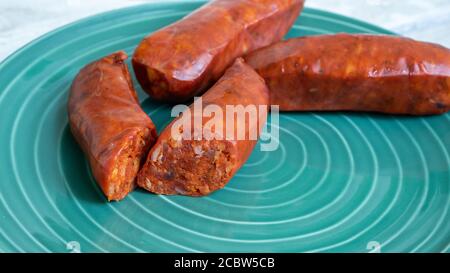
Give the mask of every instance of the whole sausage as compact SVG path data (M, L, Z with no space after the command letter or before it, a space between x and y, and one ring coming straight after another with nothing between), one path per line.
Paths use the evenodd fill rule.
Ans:
M234 174L245 162L256 144L261 129L267 117L267 107L269 100L268 90L262 78L239 57L219 81L201 97L203 110L213 106L224 113L215 127L206 127L213 117L208 118L206 114L200 116L200 122L196 124L194 119L199 117L195 112L195 101L182 115L175 119L166 127L149 153L147 160L138 175L138 185L154 193L161 194L177 194L195 196L207 195L211 192L224 187ZM238 106L247 107L248 115L239 116L232 122L226 119L226 111L229 106L234 107ZM249 109L254 106L264 110L258 112L252 123ZM179 122L183 118L194 123L190 129ZM189 131L192 138L179 137ZM246 136L238 139L239 130ZM257 133L254 139L250 136L252 131ZM204 137L201 139L193 138L200 135ZM243 125L240 129L238 124ZM231 126L226 126L227 122Z
M109 201L123 199L134 187L135 177L141 165L141 161L156 138L156 132L154 124L141 108L128 71L127 66L124 61L128 56L123 52L117 52L87 65L78 74L72 84L68 104L68 112L71 131L89 160L93 175Z
M336 34L294 38L258 50L249 54L245 59L265 80L269 88L271 104L279 105L280 109L285 111L326 110L368 111L395 114L423 115L444 113L450 109L450 50L439 45L411 40L406 38L380 35L360 35Z
M303 7L304 0L213 0L183 19L156 32L147 37L140 43L135 51L132 61L136 76L143 89L155 99L170 102L183 102L204 91L221 76L227 67L232 64L235 58L243 55L248 52L280 40L288 31L298 16Z

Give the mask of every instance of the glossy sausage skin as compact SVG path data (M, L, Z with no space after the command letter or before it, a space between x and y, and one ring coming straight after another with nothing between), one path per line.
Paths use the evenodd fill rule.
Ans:
M156 132L154 124L140 107L136 93L133 87L127 67L124 61L127 57L124 52L117 52L92 63L83 68L76 77L71 87L68 105L69 122L72 133L88 158L94 177L109 201L123 199L134 187L136 174L149 148L154 142L156 138Z
M246 55L246 60L265 80L270 90L271 104L279 105L282 111L308 110L327 111L331 110L366 111L396 114L422 115L443 113L450 110L450 50L439 45L411 40L406 38L390 36L337 34L294 38L261 49Z
M298 16L303 7L304 0L213 0L196 11L181 20L158 31L145 38L138 46L134 54L132 62L138 80L145 91L155 99L168 102L183 102L204 91L214 83L233 62L235 58L279 40L286 34Z
M268 90L262 78L250 67L239 57L234 64L227 70L222 78L209 90L202 97L203 108L214 105L224 111L223 119L219 119L223 130L205 129L206 125L212 117L200 117L203 129L193 123L191 131L193 137L195 133L203 134L203 140L185 138L180 139L173 135L172 129L182 116L175 119L166 127L149 153L147 160L138 176L138 185L154 193L161 194L177 194L195 196L202 196L221 188L227 183L248 158L258 140L249 136L249 131L257 132L257 138L267 117L267 107L269 100ZM225 119L225 110L227 105L234 106L239 104L245 107L252 105L265 108L256 115L257 122L250 122L250 118L236 117L231 126L227 127ZM206 136L222 136L230 132L237 135L237 123L245 124L245 138L236 139L214 137L206 138ZM175 127L175 132L184 132L188 128L182 127ZM194 121L193 115L186 118ZM189 111L194 113L192 104Z

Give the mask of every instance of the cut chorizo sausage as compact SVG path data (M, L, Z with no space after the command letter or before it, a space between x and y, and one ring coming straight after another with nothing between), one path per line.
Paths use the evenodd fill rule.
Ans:
M279 105L281 110L287 111L306 110L328 111L332 110L367 111L396 114L422 115L443 113L450 110L450 50L441 46L400 37L380 35L359 35L337 34L295 38L280 42L248 54L245 59L265 80L270 92L271 104Z
M204 110L200 114L196 114L196 101L164 129L157 141L150 151L146 162L138 175L138 185L154 193L161 194L177 194L195 196L207 195L211 192L224 187L227 183L248 158L256 143L267 116L267 107L269 100L268 90L262 78L239 57L219 81L201 97L201 104ZM216 109L216 114L210 116L206 113L208 109ZM218 118L214 126L207 126L214 118ZM179 122L183 119L193 124L192 126ZM184 137L187 131L191 137ZM237 117L229 121L230 116ZM199 123L194 120L200 118ZM239 138L241 132L243 137ZM239 108L244 112L239 112ZM198 138L199 134L202 138Z
M220 77L228 66L232 64L235 58L243 55L248 52L280 40L288 31L298 16L303 7L304 0L213 0L183 19L157 31L147 37L140 43L135 51L132 61L136 76L143 89L155 99L170 102L183 102L204 91Z
M155 127L151 120L140 107L127 67L124 61L127 57L124 52L117 52L87 65L78 74L72 84L68 104L68 112L71 131L89 160L93 175L106 196L108 200L119 200L123 198L134 188L136 175L149 148L156 139L156 132Z

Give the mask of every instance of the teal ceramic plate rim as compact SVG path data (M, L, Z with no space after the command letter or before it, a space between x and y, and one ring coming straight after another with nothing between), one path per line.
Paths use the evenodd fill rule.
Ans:
M365 252L380 250L384 252L448 252L450 247L449 220L449 158L450 136L449 115L421 118L395 117L362 113L283 113L280 117L280 149L270 154L255 150L249 160L224 189L202 198L152 195L138 189L121 202L107 203L90 175L88 165L68 129L65 108L67 89L78 68L112 50L123 49L130 54L141 37L188 12L205 1L180 1L139 5L91 16L59 28L29 43L5 59L0 65L0 109L2 127L7 133L0 134L0 143L10 144L9 150L0 155L0 251L62 252L71 251L79 243L82 252ZM364 22L328 12L306 8L287 37L344 31L396 34ZM137 85L144 110L152 117L160 131L169 120L170 107L152 102ZM95 35L85 35L87 31L96 31Z

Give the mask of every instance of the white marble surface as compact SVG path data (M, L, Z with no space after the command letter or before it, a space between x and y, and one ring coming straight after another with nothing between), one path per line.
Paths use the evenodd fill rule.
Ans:
M450 0L405 0L401 1L395 0L306 0L306 6L322 9L357 18L389 29L406 36L421 40L436 42L450 47ZM165 0L14 0L0 0L0 61L25 44L45 33L58 27L84 17L105 11L150 2L161 2Z

